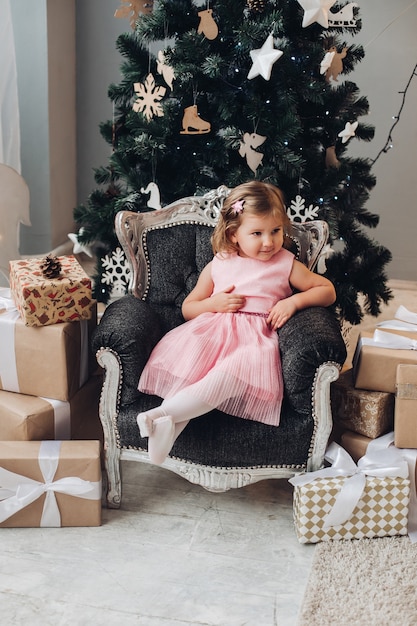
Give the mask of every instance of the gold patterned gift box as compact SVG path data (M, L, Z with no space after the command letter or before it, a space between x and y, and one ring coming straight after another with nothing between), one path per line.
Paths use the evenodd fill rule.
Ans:
M97 526L101 525L101 502L102 498L100 452L100 445L98 441L25 441L23 442L0 442L0 527L30 527Z
M409 365L401 364L397 366L396 387L395 411L394 432L394 438L395 446L402 448L417 448L417 365Z
M409 469L407 463L394 448L375 453L371 456L360 459L357 466L347 452L335 443L331 443L326 456L333 461L332 467L305 474L298 475L288 481L294 485L293 509L296 534L300 543L313 543L332 540L343 540L403 535L407 535L410 492Z
M332 414L335 425L343 429L348 429L371 438L376 438L392 430L394 421L394 394L386 392L372 391L356 389L353 384L353 370L349 369L341 374L338 380L331 385L331 396Z
M93 312L93 305L91 280L73 255L57 257L61 267L60 275L55 278L47 278L43 275L41 267L45 259L26 259L10 261L10 286L13 298L21 316L27 326L43 326L60 323L91 319Z

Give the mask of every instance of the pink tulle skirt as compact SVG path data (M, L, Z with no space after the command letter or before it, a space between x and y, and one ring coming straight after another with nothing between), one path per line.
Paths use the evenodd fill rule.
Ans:
M141 375L138 387L140 391L167 399L184 389L207 404L232 415L278 426L283 393L283 383L277 333L267 325L265 317L246 313L204 313L169 332L155 347Z

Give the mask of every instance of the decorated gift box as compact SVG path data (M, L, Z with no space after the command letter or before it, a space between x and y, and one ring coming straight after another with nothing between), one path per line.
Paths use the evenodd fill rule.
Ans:
M93 303L91 285L91 280L73 255L57 257L46 257L42 259L26 259L10 261L10 288L17 308L26 325L31 326L42 326L91 319L93 312Z
M396 385L395 411L394 430L394 438L395 446L402 448L417 448L417 365L411 365L401 364L397 366Z
M54 324L42 327L30 327L25 325L9 297L10 293L8 289L0 289L0 389L20 393L68 401L88 379L90 373L96 369L96 362L89 345L91 335L97 323L96 314L90 319L75 323Z
M0 442L0 527L36 527L99 526L101 522L101 501L102 495L101 482L100 445L98 441L53 441L25 442Z
M392 430L394 421L394 394L385 392L356 389L353 384L353 370L349 369L342 373L337 381L331 385L331 398L332 414L335 425L343 429L349 429L371 438L376 438Z
M368 390L395 393L397 367L400 363L417 365L417 335L415 331L406 331L392 329L388 331L378 328L373 332L360 332L353 360L354 384L356 388Z
M404 535L408 533L408 515L410 492L409 466L395 447L367 454L359 460L357 465L346 451L333 441L326 453L326 459L331 462L332 466L313 472L298 475L288 481L294 485L293 511L296 534L300 543L314 543L322 541Z
M66 402L0 390L0 441L35 441L56 439L63 440L69 440L78 437L79 431L94 433L94 437L84 436L85 439L93 438L101 440L100 431L101 425L98 414L98 406L102 383L102 376L91 377L75 394L70 401Z

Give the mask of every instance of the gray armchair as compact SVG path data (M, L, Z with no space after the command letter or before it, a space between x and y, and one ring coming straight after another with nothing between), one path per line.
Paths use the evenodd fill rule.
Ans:
M100 416L104 430L105 465L108 481L107 504L112 508L120 507L122 487L120 459L148 462L147 439L141 439L136 420L137 414L160 404L162 399L140 393L137 389L140 374L153 348L164 333L183 322L181 302L193 287L201 270L212 258L210 239L222 202L228 191L224 186L203 196L183 199L160 210L146 213L119 212L116 217L116 232L132 268L130 293L111 303L106 309L93 337L93 348L105 373L100 403ZM332 425L330 402L330 383L336 379L347 354L337 319L329 309L314 307L299 312L278 331L284 379L284 397L280 426L276 427L224 414L216 410L191 421L178 438L163 466L211 491L222 491L247 485L263 479L290 477L298 472L317 469L321 466ZM320 220L293 225L287 244L308 267L313 269L328 238L328 225Z

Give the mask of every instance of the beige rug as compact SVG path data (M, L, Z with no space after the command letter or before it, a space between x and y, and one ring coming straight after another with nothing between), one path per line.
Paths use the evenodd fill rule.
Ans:
M301 609L298 626L417 626L417 544L411 544L408 537L387 537L383 538L318 543L316 547L311 571Z

